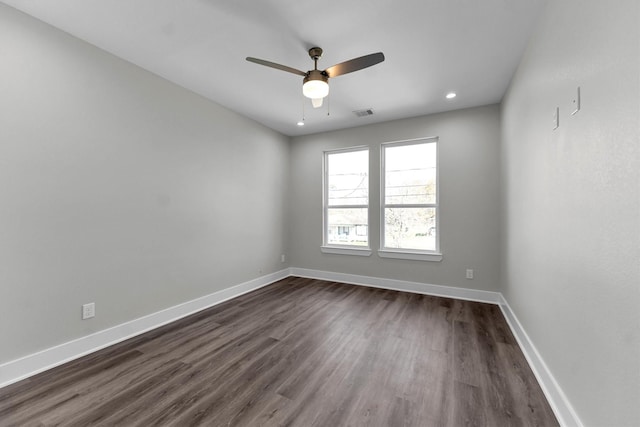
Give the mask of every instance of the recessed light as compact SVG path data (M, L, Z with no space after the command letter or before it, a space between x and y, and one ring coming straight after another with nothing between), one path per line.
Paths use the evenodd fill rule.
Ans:
M305 122L304 124L304 121L299 121L298 123L297 121L297 126L304 126Z
M454 92L450 92L446 94L446 98L448 99L452 99L456 97L458 95Z

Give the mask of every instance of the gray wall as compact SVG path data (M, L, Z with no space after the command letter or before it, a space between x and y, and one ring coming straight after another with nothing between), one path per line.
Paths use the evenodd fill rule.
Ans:
M0 4L0 316L0 363L97 331L281 269L280 256L285 250L289 139L117 58ZM80 321L81 303L96 301L96 319Z
M600 1L596 0L550 1L503 103L502 138L502 166L504 211L503 252L503 292L550 369L585 424L589 426L637 426L640 421L640 171L639 2L635 0ZM582 89L582 110L574 116L570 115L572 98L577 85ZM551 117L556 106L560 107L560 127L552 132Z
M292 182L290 227L291 231L291 263L296 267L425 283L488 290L498 290L499 272L498 262L499 196L499 106L489 106L409 119L395 121L332 132L293 138L291 148L291 178ZM413 261L379 258L375 252L379 247L379 218L380 170L380 143L429 136L439 136L440 184L440 215L442 262ZM374 253L369 257L324 254L320 252L322 241L322 151L362 145L370 146L370 242ZM475 280L465 280L465 268L475 269Z

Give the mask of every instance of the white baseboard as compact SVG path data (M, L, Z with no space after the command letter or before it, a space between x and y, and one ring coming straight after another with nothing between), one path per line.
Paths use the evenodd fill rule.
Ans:
M290 269L284 269L219 291L160 311L53 347L0 365L0 388L73 360L101 349L133 337L200 311L290 276Z
M415 293L488 303L499 305L506 319L558 420L563 427L584 427L578 416L522 326L501 293L413 282L292 267L233 286L222 290L113 327L0 365L0 388L138 335L270 284L290 276L296 276Z
M557 382L541 356L504 297L501 295L500 307L507 322L541 387L561 426L566 427L583 427L582 423L569 401L567 397Z
M291 275L350 284L381 288L400 291L452 298L457 299L497 304L501 302L501 294L496 292L470 289L421 283L374 277L331 272L316 270L297 268L291 268Z

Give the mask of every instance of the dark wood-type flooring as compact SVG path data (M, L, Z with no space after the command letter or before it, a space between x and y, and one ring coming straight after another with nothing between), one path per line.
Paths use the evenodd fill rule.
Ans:
M159 426L265 426L550 426L559 425L498 307L494 305L292 277L271 285L0 390L0 426Z

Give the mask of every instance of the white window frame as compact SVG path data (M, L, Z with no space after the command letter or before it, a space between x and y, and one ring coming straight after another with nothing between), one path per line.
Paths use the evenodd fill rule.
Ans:
M436 137L425 137L405 140L388 142L381 144L380 153L380 244L380 248L378 251L378 255L383 258L390 258L414 260L429 261L441 261L443 257L441 252L440 243L440 213L439 204L440 198L439 194L440 190L440 147L436 144L436 203L428 204L386 204L385 189L386 191L385 148L392 147L430 143L438 144L440 138ZM436 235L435 250L404 249L400 248L391 248L385 247L385 209L394 207L417 208L434 208L436 212L435 231Z
M370 195L371 183L370 162L371 164L370 148L367 146L357 146L341 149L324 151L323 156L323 206L322 241L321 252L326 253L344 255L367 256L371 256L371 207L370 209L371 200ZM368 203L365 205L332 205L331 209L367 208L367 227L368 231L367 240L367 246L361 246L342 244L328 244L328 212L329 208L328 203L328 156L332 154L355 152L358 151L367 151L369 162L367 166L369 183L368 184L368 195L367 199Z

